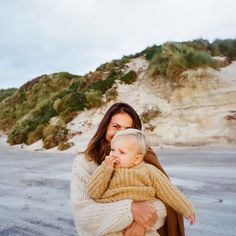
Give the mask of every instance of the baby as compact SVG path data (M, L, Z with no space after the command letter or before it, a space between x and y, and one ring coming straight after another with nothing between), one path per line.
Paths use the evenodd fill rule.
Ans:
M161 171L154 166L143 161L143 158L149 147L147 139L143 133L136 129L126 129L116 133L116 134L111 141L111 151L109 156L107 156L103 162L96 170L87 182L87 191L91 197L98 202L111 202L123 199L131 199L134 201L143 201L159 199L174 209L185 217L189 221L191 225L195 223L195 212L191 203L170 181ZM159 235L156 231L157 228L153 227L151 231L147 231L145 235ZM108 235L123 235L123 232L116 232L118 233Z

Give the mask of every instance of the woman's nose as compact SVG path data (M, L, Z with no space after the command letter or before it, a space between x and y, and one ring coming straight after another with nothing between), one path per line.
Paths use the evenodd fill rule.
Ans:
M112 137L118 132L122 130L127 129L123 127L121 127L117 128L117 129L114 133Z
M122 131L120 130L125 130L127 128L123 127L119 127L121 128L118 130Z
M120 127L116 130L115 134L116 133L125 129L126 128Z

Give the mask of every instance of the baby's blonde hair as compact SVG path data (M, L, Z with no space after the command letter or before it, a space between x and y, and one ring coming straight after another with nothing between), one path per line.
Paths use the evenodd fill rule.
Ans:
M142 131L141 131L137 129L132 128L128 128L117 132L114 136L111 141L111 145L118 137L123 136L132 136L136 137L138 145L139 145L141 154L144 156L146 153L149 147L149 141Z

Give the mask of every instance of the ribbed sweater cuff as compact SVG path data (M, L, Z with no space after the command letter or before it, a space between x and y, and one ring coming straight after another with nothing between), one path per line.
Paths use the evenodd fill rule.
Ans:
M186 218L190 216L191 215L195 214L195 211L193 207L188 209L184 212L183 211L183 216Z
M100 169L101 167L104 171L109 172L113 171L114 169L115 168L111 167L105 163L105 162L104 160L100 166Z

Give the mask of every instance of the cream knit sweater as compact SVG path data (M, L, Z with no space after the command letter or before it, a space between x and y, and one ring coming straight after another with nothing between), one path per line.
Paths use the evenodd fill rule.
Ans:
M104 161L90 178L87 184L87 191L93 199L94 199L98 202L112 202L124 199L131 199L135 201L152 200L156 198L161 199L165 203L170 206L185 217L187 217L194 213L193 207L191 203L170 181L161 171L154 166L146 163L142 161L140 164L131 168L119 168L115 169L108 166Z
M133 220L133 216L131 210L131 199L126 199L114 202L108 203L100 203L96 202L90 197L86 191L86 183L91 175L94 173L98 166L92 161L86 160L83 155L78 155L75 159L72 169L71 184L71 201L72 207L74 214L75 223L77 232L78 232L79 236L101 236L105 235L109 233L121 231L131 224ZM163 203L159 200L155 200L152 205L154 205L158 215L158 219L156 223L157 227L161 227L164 223L166 215L166 209Z

